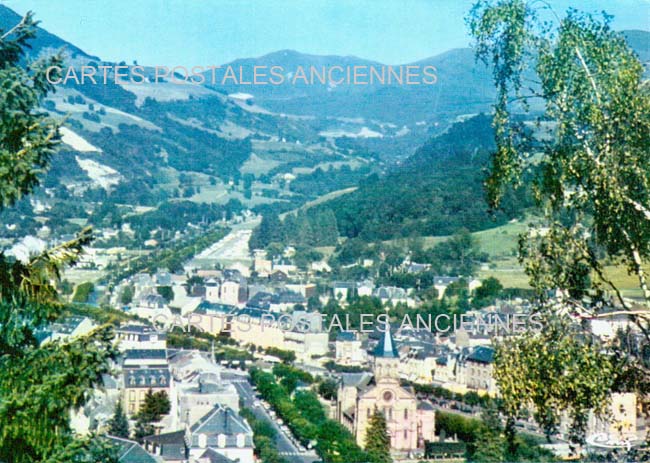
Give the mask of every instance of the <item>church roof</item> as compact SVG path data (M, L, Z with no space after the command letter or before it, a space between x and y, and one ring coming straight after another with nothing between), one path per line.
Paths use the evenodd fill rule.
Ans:
M383 337L381 338L374 351L374 357L391 358L399 358L399 356L390 328L390 324L388 324L384 333Z

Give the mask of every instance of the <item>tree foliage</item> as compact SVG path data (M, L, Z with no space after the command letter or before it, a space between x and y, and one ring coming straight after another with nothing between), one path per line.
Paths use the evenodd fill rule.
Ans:
M639 354L593 338L578 322L581 318L611 316L602 309L614 306L630 314L648 343L648 307L650 296L644 267L650 255L650 95L640 61L621 36L610 28L610 16L599 18L570 9L562 18L543 2L526 2L522 0L477 1L466 21L475 39L477 57L492 67L497 93L493 122L496 146L486 184L490 207L498 208L505 192L531 177L536 201L545 222L520 236L519 255L539 299L538 309L546 323L542 333L526 335L509 345L501 344L497 356L497 375L499 387L504 396L509 423L529 402L535 405L535 416L549 433L556 428L560 413L566 411L573 421L572 440L582 443L589 410L602 411L610 392L618 390L638 392L647 399L650 375ZM643 301L636 304L625 298L605 272L602 256L615 265L624 265L637 281ZM534 130L530 130L514 112L528 111L532 103L540 103L544 111Z
M377 410L375 410L368 423L364 445L370 462L375 463L391 463L392 459L390 455L390 438L388 434L386 419L382 413Z
M128 419L124 411L123 406L121 400L118 400L115 409L114 414L109 423L109 434L113 436L124 438L129 438L129 426Z
M102 373L109 372L108 362L115 354L112 348L112 334L108 326L102 326L85 336L67 342L55 341L40 346L33 333L61 315L63 307L56 299L56 286L63 267L74 262L92 235L86 228L76 239L20 261L0 253L0 395L0 460L11 463L68 461L75 462L97 461L100 454L108 463L116 460L104 451L103 445L92 440L75 438L70 428L70 409L82 407L94 386L100 383ZM22 21L9 31L0 33L0 208L9 207L39 184L39 176L47 166L58 139L58 125L38 109L43 99L53 88L46 80L45 68L61 62L58 57L27 64L21 62L29 40L34 37L36 24L29 12Z

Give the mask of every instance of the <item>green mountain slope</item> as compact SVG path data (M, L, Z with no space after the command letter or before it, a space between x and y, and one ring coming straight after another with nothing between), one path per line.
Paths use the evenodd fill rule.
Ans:
M334 211L340 233L349 237L358 237L371 241L401 237L430 235L437 236L450 234L463 227L473 231L494 227L520 215L527 204L526 194L510 195L504 203L504 210L492 215L488 214L482 183L490 152L493 148L491 120L487 115L480 115L452 126L445 134L432 139L407 160L399 169L383 177L374 177L363 182L357 190L320 205L317 209L330 209Z

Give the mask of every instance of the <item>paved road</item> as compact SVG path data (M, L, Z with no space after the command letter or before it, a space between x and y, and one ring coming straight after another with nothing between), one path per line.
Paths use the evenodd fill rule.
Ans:
M256 400L255 393L252 388L245 373L231 370L225 370L221 373L223 379L233 383L237 390L243 402L245 407L251 409L257 418L263 420L267 421L272 425L276 432L276 443L279 453L289 461L295 463L311 463L319 459L317 455L313 451L303 452L293 443L288 435L284 432L263 407L253 405Z
M230 233L197 254L194 258L196 260L203 260L207 259L216 261L224 265L230 265L236 263L241 263L247 265L252 263L248 247L248 242L253 230L259 223L259 219L250 219L248 221L232 225Z

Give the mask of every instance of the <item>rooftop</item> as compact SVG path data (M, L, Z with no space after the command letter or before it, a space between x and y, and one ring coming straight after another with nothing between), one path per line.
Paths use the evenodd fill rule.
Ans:
M387 325L383 337L382 337L374 350L373 355L380 358L400 358L390 329L390 325Z

